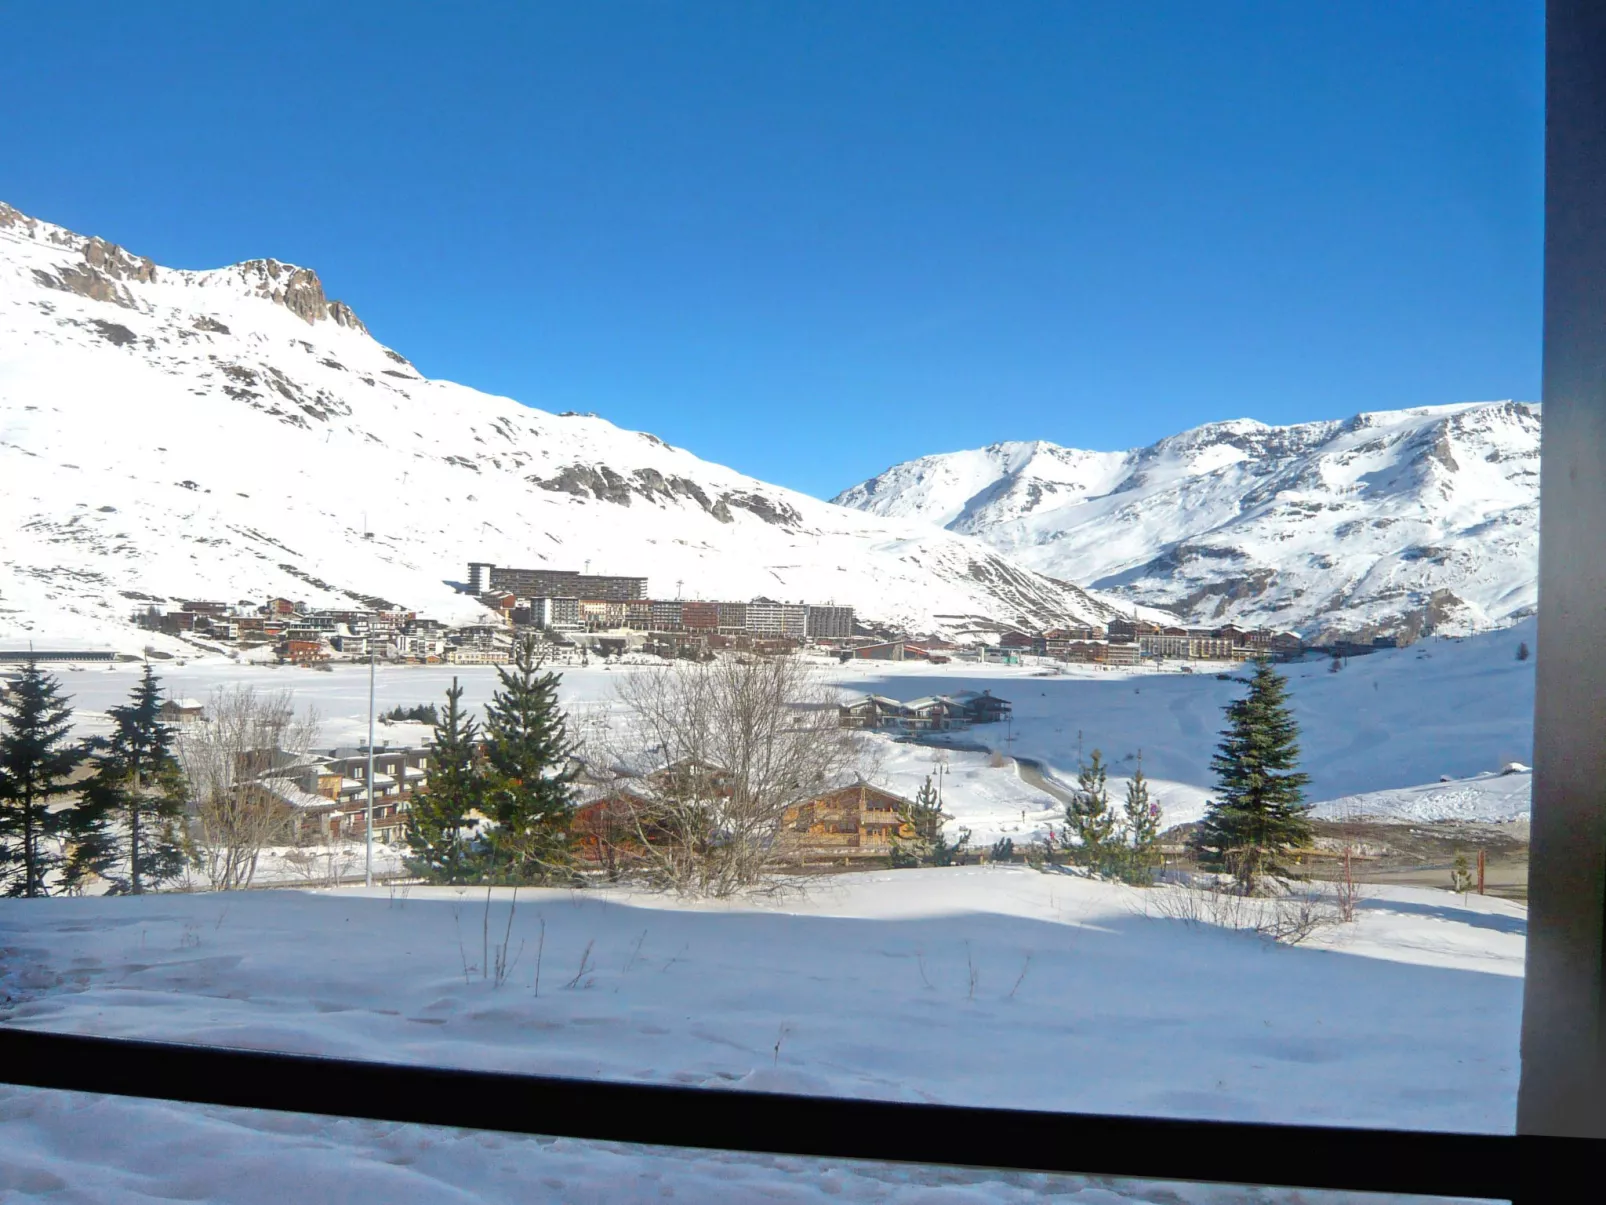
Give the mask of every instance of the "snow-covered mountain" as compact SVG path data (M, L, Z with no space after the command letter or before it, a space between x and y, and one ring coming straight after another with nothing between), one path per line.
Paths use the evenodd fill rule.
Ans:
M313 271L264 259L211 271L172 270L0 205L0 640L77 640L137 647L149 637L129 627L128 616L148 601L208 598L231 602L274 594L332 606L379 599L451 621L485 617L477 603L453 589L470 560L647 576L654 595L851 602L865 619L916 630L959 631L1003 623L1042 624L1108 615L1110 607L1073 586L1024 569L978 540L921 521L867 515L761 482L591 415L553 414L422 375L402 355L378 343L348 306L328 299Z
M981 539L1026 565L1198 621L1227 620L1296 628L1311 637L1421 631L1461 632L1514 621L1532 612L1536 602L1540 409L1535 403L1499 402L1364 413L1351 419L1276 427L1249 420L1214 423L1127 452L1089 452L1042 442L1016 442L911 460L841 493L834 501L886 518L923 519Z

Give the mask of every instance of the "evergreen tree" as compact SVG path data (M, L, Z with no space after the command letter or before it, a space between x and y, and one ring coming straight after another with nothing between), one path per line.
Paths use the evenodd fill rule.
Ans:
M437 882L460 883L467 880L475 852L465 831L477 824L468 814L483 805L484 782L479 761L479 725L460 708L463 691L455 677L446 693L446 710L435 722L428 785L411 800L407 836L411 854L409 865L413 872Z
M912 831L912 836L894 838L891 863L894 867L913 868L929 862L935 842L940 840L944 818L939 805L932 777L927 775L910 806L902 810L901 816L904 826Z
M1159 805L1150 799L1148 784L1143 772L1140 755L1134 775L1128 782L1123 807L1123 834L1127 842L1126 854L1127 869L1123 876L1129 881L1145 885L1152 882L1157 853L1160 812Z
M1210 801L1194 843L1202 864L1232 873L1244 889L1253 890L1264 875L1288 875L1284 858L1288 850L1309 844L1312 832L1302 789L1310 779L1298 770L1298 729L1287 700L1285 679L1265 660L1258 662L1247 697L1230 703L1225 710L1228 723L1211 764L1217 780L1217 798Z
M955 840L950 843L940 828L933 844L930 856L930 865L944 867L955 865L963 855L968 847L972 830L963 827L958 830Z
M1100 750L1093 749L1090 761L1080 764L1077 785L1066 811L1068 854L1075 863L1096 871L1107 872L1118 864L1117 817L1109 805L1106 767ZM1077 842L1071 845L1071 837Z
M76 886L92 871L110 880L112 893L139 893L181 874L187 856L183 825L187 793L185 780L176 755L174 730L161 721L162 692L149 662L128 703L107 709L115 727L111 736L93 743L94 772L68 822L72 849L65 876L69 885Z
M556 701L561 675L543 671L534 637L525 637L517 643L512 667L498 667L500 686L486 712L486 806L497 827L490 840L501 872L516 880L544 877L569 865L573 803L570 786L579 769L570 759L576 747L567 734L567 717Z
M52 801L70 791L66 779L83 762L83 748L70 742L71 707L56 678L43 671L31 658L13 688L0 701L0 843L0 879L7 895L33 897L49 894L48 876L62 861L56 842L70 831L71 809L51 810Z
M910 806L902 811L902 820L913 832L913 836L902 839L894 838L891 862L894 867L952 866L963 853L969 842L970 830L961 829L951 844L945 836L944 825L948 817L942 812L931 775L927 775Z

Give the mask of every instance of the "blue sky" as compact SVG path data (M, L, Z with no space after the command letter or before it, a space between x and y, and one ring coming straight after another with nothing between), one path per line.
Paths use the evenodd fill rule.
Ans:
M592 410L758 476L826 496L902 458L1007 439L1042 438L1095 449L1134 446L1201 422L1243 416L1282 423L1406 405L1538 395L1542 211L1542 5L1537 1L1378 2L732 3L89 5L9 4L0 55L0 200L178 267L208 267L262 255L305 264L420 369L549 409Z

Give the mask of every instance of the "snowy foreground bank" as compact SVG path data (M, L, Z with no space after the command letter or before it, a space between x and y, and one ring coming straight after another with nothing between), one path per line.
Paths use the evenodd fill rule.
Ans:
M500 988L485 976L487 914L484 893L414 889L410 894L275 892L7 902L0 906L6 1024L362 1058L619 1079L1034 1108L1507 1132L1513 1125L1525 915L1515 904L1424 890L1382 889L1366 899L1359 921L1297 948L1163 917L1157 894L1011 867L849 874L817 882L804 894L738 906L694 905L634 894L521 892L510 929L514 971ZM934 1201L1237 1199L1226 1190L1190 1189L1183 1198L1088 1182L551 1141L0 1089L0 1187L66 1200L353 1201L825 1200ZM508 931L510 898L499 891L488 908L491 947Z

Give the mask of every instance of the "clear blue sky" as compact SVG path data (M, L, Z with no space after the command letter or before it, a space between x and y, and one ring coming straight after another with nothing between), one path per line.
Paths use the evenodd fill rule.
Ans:
M1208 420L1247 416L1280 423L1404 405L1538 395L1542 168L1542 6L1539 0L967 3L916 2L666 3L85 5L8 3L0 49L0 200L178 267L207 267L263 255L305 264L420 369L553 410L592 410L758 476L826 496L902 458L1007 439L1042 438L1095 449L1133 446Z

